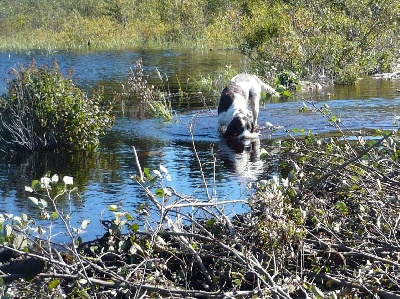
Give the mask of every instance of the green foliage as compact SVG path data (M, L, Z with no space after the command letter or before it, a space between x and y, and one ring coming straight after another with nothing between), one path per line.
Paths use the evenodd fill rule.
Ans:
M282 73L278 74L278 75L275 80L276 90L278 92L284 97L291 97L292 95L291 91L295 90L300 92L301 88L300 79L297 75L290 71L283 71Z
M233 77L240 72L236 69L230 66L226 66L225 68L217 72L213 73L208 73L207 75L201 74L200 76L200 80L196 81L197 88L203 92L210 93L220 96L220 91L224 89L227 84Z
M260 297L290 298L303 294L307 297L323 298L340 294L352 297L366 297L384 292L390 296L399 292L398 255L391 250L398 247L400 201L398 197L400 166L398 162L400 143L399 132L375 131L368 141L360 131L355 134L347 129L328 107L304 102L304 113L318 113L340 133L336 136L319 136L303 129L292 129L293 133L306 135L296 138L289 133L288 139L275 141L273 151L263 152L263 158L274 160L278 167L270 179L255 182L253 195L245 200L205 200L180 193L168 184L171 179L167 168L162 165L157 169L144 168L139 177L132 177L144 193L144 202L134 211L124 210L124 204L110 205L102 223L106 230L104 236L84 243L81 234L89 224L90 220L82 220L77 227L72 227L70 221L74 211L62 208L64 201L69 201L76 190L73 177L45 176L25 188L30 200L41 212L42 218L50 223L48 230L38 226L26 215L0 214L0 249L19 254L19 258L34 257L46 261L48 267L39 269L44 272L34 283L21 279L20 284L31 286L25 292L30 295L39 289L47 295L59 292L70 297L75 296L89 298L99 294L126 295L126 288L121 287L121 283L128 283L139 288L129 289L129 296L136 295L143 289L154 297L180 297L185 286L185 295L195 297L201 292L204 297L231 296L233 292ZM61 247L53 242L54 231L52 227L55 221L62 222L71 241ZM245 206L245 212L231 217L233 205ZM7 295L6 287L0 280L0 291Z
M127 1L111 0L104 0L104 6L105 14L109 16L116 22L121 25L125 25L127 21L126 2Z
M63 148L68 149L83 149L92 150L98 145L99 137L104 134L106 129L110 128L115 120L112 111L112 102L104 99L102 87L95 89L90 96L74 85L70 73L64 77L55 61L53 67L46 66L36 67L34 63L26 68L21 65L20 69L11 70L12 79L7 81L7 93L1 97L0 119L2 130L2 137L10 147L30 150Z
M28 250L28 245L30 244L29 237L29 230L28 234L22 233L28 230L26 229L35 223L27 214L23 213L19 216L11 214L0 214L0 244L10 246L19 250L26 251Z
M252 55L254 63L267 74L273 71L279 73L286 69L299 73L303 77L308 77L315 80L350 84L355 82L359 76L373 72L387 71L393 63L399 43L395 37L398 33L397 18L399 11L399 4L395 1L359 1L353 0L340 3L333 1L328 2L320 0L311 2L299 0L272 3L267 2L250 8L251 16L248 21L248 33L245 37L243 48ZM274 24L275 19L280 21Z
M342 288L344 284L334 282L328 284L329 278L341 277L341 282L354 280L352 274L343 275L344 272L353 273L358 270L363 282L367 281L371 283L371 291L375 286L375 281L379 280L380 288L394 293L392 282L376 276L383 269L391 268L384 264L394 261L380 260L387 255L377 253L373 248L390 247L399 240L393 231L397 231L399 201L395 194L398 187L399 162L397 154L400 138L398 131L388 132L376 131L376 135L365 137L363 132L355 133L347 130L338 117L335 117L327 106L318 107L314 104L311 108L304 103L305 113L317 112L336 128L340 135L336 137L319 136L300 129L293 130L294 133L300 133L306 136L284 140L277 155L281 161L279 165L279 176L267 181L260 182L259 191L251 202L252 209L256 211L258 235L264 242L257 242L263 253L281 257L273 264L274 272L281 274L293 266L300 262L303 271L307 272L301 286L315 297L324 298ZM307 252L302 258L296 258L298 248L307 248ZM349 294L355 294L352 284ZM356 287L359 291L363 287L361 283ZM393 275L398 271L392 268ZM348 253L357 251L357 255ZM360 243L359 240L369 240Z
M283 86L287 89L288 89L293 86L297 86L299 83L299 79L297 75L292 72L288 71L284 71L277 76L277 82L276 82L278 86Z
M49 282L48 287L50 291L51 291L57 287L59 284L60 286L60 280L58 279L53 279Z

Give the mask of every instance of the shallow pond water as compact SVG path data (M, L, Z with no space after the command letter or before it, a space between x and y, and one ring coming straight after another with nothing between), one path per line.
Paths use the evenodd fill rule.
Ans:
M64 203L66 209L71 207L74 211L72 221L76 223L84 219L92 220L83 239L89 239L104 232L99 220L110 217L107 207L111 204L117 204L130 211L146 200L144 193L129 177L137 172L132 147L136 148L142 168L158 169L160 164L167 168L173 180L168 184L181 193L203 199L207 198L196 155L201 160L209 193L216 199L246 199L251 193L251 189L246 188L247 183L262 179L268 179L277 173L276 162L259 159L259 148L270 149L274 140L286 136L285 129L304 129L323 134L334 130L321 115L311 112L300 113L299 109L303 106L303 99L315 101L317 106L329 105L334 115L339 116L350 130L371 129L395 129L393 121L400 112L400 82L365 78L355 86L337 86L328 88L312 94L304 93L295 100L269 102L260 110L259 123L269 122L284 129L274 131L263 129L259 140L245 145L228 142L218 137L216 107L211 106L180 111L170 123L159 119L139 120L128 117L119 117L112 130L102 140L100 148L94 153L43 153L31 155L20 154L0 161L0 213L6 213L37 215L37 210L28 202L24 187L47 173L73 176L81 197ZM38 65L45 63L50 64L55 57L63 71L73 66L77 84L89 90L97 84L104 84L110 93L123 80L137 59L141 58L148 71L155 67L172 78L184 79L217 71L229 64L237 68L246 61L241 55L232 51L152 50L126 50L117 52L75 53L57 53L51 56L36 54L25 55L12 53L0 53L0 76L6 77L10 67L16 67L19 62L29 63L34 57ZM234 206L231 213L239 213L246 208L240 206ZM4 90L5 84L0 81L0 90Z

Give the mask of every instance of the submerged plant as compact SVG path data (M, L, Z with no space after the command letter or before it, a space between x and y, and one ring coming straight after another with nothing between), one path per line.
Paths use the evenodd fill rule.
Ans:
M134 109L136 116L141 119L152 117L162 117L164 120L168 121L172 119L171 96L169 90L160 90L148 81L149 76L144 74L143 64L141 59L138 59L134 67L130 69L127 82L122 85L122 92L116 96L120 100L123 107L129 106L127 107ZM165 83L161 74L157 69L158 77L162 83Z

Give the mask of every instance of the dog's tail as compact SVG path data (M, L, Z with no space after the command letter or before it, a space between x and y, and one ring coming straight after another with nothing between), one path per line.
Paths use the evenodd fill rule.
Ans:
M272 87L265 83L259 78L256 76L254 76L254 77L259 84L260 84L262 91L270 94L273 95L279 96L279 93Z

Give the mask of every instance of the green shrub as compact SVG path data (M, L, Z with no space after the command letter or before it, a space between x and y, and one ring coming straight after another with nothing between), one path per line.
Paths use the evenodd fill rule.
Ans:
M7 92L1 98L0 118L1 134L2 139L12 148L29 150L65 148L70 149L93 149L98 145L99 137L104 134L106 129L110 128L115 120L112 114L112 102L103 98L103 88L98 88L93 91L90 97L73 83L70 71L65 78L55 61L52 68L47 66L36 67L34 63L26 68L22 65L17 69L11 69L11 79L7 81Z
M245 52L250 54L256 68L273 77L285 70L290 70L305 78L329 83L352 84L361 76L375 72L382 72L390 70L394 63L398 47L398 28L397 24L399 8L398 2L376 1L358 1L352 0L341 2L316 0L312 2L300 0L292 0L273 4L266 2L251 6L244 37L242 47Z

